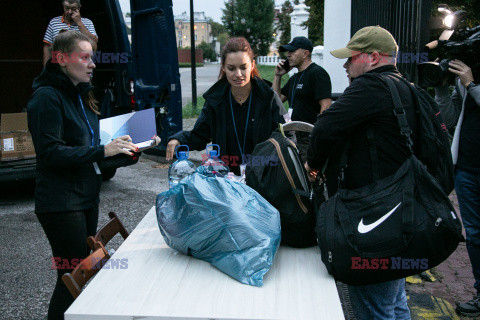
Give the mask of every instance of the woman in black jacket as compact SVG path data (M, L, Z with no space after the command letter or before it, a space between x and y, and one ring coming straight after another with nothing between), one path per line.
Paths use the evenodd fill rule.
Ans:
M118 138L104 146L99 144L99 123L96 102L90 92L92 88L89 82L95 65L92 61L92 44L88 37L77 31L68 31L59 34L52 45L52 60L47 62L46 66L33 85L34 92L27 106L29 129L32 135L37 159L37 173L35 197L35 212L51 245L53 255L51 267L57 269L57 282L49 305L48 319L64 319L63 314L72 302L73 298L60 278L89 254L86 242L87 237L95 234L98 221L98 208L101 177L97 163L106 157L122 153L132 156L136 148L128 135Z
M240 175L240 164L248 162L248 157L253 151L255 145L266 140L277 127L279 122L283 120L280 111L285 111L277 94L260 78L255 64L253 51L245 38L231 38L223 48L221 59L221 68L218 82L213 85L204 95L205 103L192 131L182 131L170 137L166 153L166 160L172 160L175 151L175 147L181 144L186 144L193 150L203 150L211 140L220 146L220 156L235 174Z

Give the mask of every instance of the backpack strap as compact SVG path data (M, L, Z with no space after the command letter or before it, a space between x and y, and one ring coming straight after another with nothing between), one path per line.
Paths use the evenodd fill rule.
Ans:
M413 143L411 137L412 131L409 126L407 120L405 111L399 95L398 90L393 82L390 77L383 75L379 76L385 81L388 86L390 90L394 105L394 115L396 116L400 129L402 135L406 137L408 148L413 156Z
M379 160L373 131L370 127L367 131L367 138L369 142L370 155L372 168L372 176L374 181L379 180L380 178L379 169Z

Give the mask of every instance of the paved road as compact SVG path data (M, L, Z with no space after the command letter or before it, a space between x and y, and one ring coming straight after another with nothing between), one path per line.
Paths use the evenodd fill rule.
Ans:
M200 96L210 88L217 80L220 68L220 64L207 64L202 67L196 68L197 88L197 96ZM193 100L192 99L192 92L191 69L189 68L182 68L180 69L182 92L182 106Z
M51 269L51 251L45 235L34 213L34 206L33 187L32 183L23 183L15 185L0 186L0 302L0 319L12 319L45 320L48 307L48 303L55 283L56 271ZM107 212L116 211L127 228L131 232L143 217L154 204L156 195L168 189L167 184L167 164L159 164L141 156L139 163L132 166L118 169L117 173L113 179L103 184L101 192L101 199L99 225L103 224L108 220ZM112 247L118 247L122 239L118 236L112 240Z

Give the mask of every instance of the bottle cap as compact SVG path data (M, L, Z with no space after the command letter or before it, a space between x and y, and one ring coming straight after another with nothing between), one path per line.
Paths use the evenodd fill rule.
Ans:
M178 151L178 154L177 155L179 160L184 160L188 158L187 152L185 151Z

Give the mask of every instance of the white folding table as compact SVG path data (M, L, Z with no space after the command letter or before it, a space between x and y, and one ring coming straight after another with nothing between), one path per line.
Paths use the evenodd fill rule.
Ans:
M305 320L345 319L343 313L334 280L327 272L321 260L319 248L297 249L286 247L280 247L270 270L264 277L264 284L261 288L243 284L223 273L208 263L181 254L166 245L158 228L154 206L111 258L114 263L110 263L99 272L65 313L65 320L96 319L120 320L129 319L169 319L182 320L191 319L218 320L249 319L264 320L268 319Z

